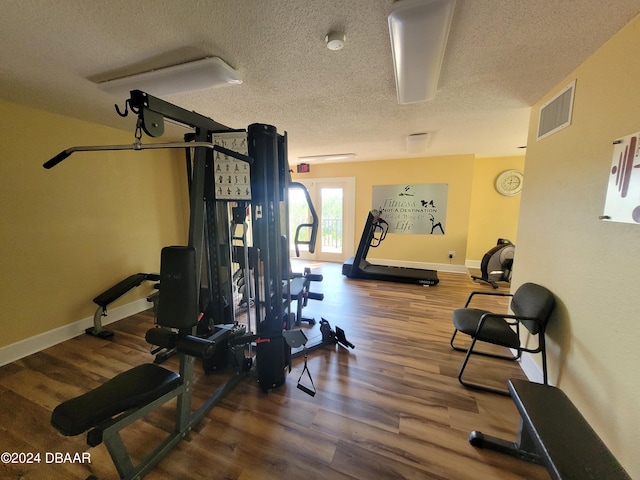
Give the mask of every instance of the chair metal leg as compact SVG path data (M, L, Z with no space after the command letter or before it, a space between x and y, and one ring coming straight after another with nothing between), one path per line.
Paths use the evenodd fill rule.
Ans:
M503 355L490 353L488 352L474 351L473 354L478 355L494 358L501 359L510 360L514 361L520 358L521 353L519 350L517 355L513 356L514 355ZM453 349L457 351L463 352L467 352L470 350L463 347L455 346L454 341L458 330L456 329L451 337L450 344ZM476 339L472 337L474 341Z
M543 378L543 383L548 386L548 371L547 367L546 346L544 333L541 333L539 337L539 342L540 352L542 356Z
M475 383L469 382L463 379L463 374L466 367L468 363L472 353L477 353L473 352L473 348L477 340L474 337L468 350L458 375L458 380L464 387L475 389L507 396L511 396L507 390L501 390L493 388L483 385ZM500 358L507 358L505 357L497 357ZM486 355L489 356L494 356L492 355Z
M455 329L451 338L450 343L452 349L459 351L465 351L468 349L464 349L460 347L455 346L454 341L458 331L459 330Z

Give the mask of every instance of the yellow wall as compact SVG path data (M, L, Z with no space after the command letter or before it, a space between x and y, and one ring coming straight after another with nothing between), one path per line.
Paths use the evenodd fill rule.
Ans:
M476 159L474 155L451 156L402 159L380 161L320 164L312 164L310 174L292 174L294 179L346 177L356 177L356 190L355 249L359 241L367 214L372 207L372 186L377 185L447 183L449 187L446 226L446 235L423 235L389 234L387 238L378 248L370 250L368 257L393 261L438 264L449 264L448 252L452 250L457 253L451 264L460 266L465 264L465 260L480 261L485 252L495 244L498 237L505 237L515 241L520 196L506 197L497 194L494 187L495 179L499 173L508 168L523 168L524 157L488 158Z
M474 165L468 241L466 257L469 261L481 261L485 253L496 244L498 238L505 238L517 245L517 220L519 216L521 194L509 197L501 195L495 190L495 181L499 174L508 169L524 170L524 157L476 158Z
M458 252L453 264L464 264L464 254L466 250L474 156L470 155L404 159L369 162L358 162L318 165L312 164L310 174L294 174L294 178L356 177L356 191L355 248L360 239L367 215L372 208L372 186L378 185L448 183L448 200L446 224L446 235L423 235L389 234L384 242L374 250L370 250L368 257L373 258L406 262L433 263L449 263L448 252L452 250Z
M90 316L96 307L91 300L105 289L133 273L158 271L161 246L186 242L187 217L186 206L186 176L183 156L176 152L98 152L76 153L52 170L42 169L42 163L66 148L76 145L133 143L133 134L0 101L0 219L0 313L0 347ZM128 303L150 292L141 287L126 297Z
M640 281L640 225L604 222L597 217L602 216L613 151L612 140L640 130L640 56L640 17L637 17L537 103L532 110L523 190L512 289L529 280L545 285L557 295L559 304L548 330L550 381L563 389L578 407L633 478L640 478L640 412L637 407L640 397L640 366L638 288ZM575 79L577 80L572 126L538 142L535 139L540 105Z

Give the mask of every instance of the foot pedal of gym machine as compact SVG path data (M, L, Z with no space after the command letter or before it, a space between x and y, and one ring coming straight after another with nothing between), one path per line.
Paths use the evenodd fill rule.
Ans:
M102 339L106 339L114 336L114 334L111 330L102 329L98 331L95 327L90 327L86 329L85 328L85 333L89 335L97 337Z

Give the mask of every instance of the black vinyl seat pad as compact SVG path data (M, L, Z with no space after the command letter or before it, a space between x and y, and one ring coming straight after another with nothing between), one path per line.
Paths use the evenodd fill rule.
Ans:
M181 377L176 373L155 364L148 363L140 365L117 375L102 385L84 394L64 402L57 406L52 413L51 424L61 433L66 436L78 435L116 415L132 408L141 407L151 402L179 386L182 382Z
M306 279L303 277L294 277L290 282L290 290L292 299L297 299L295 298L301 297L304 292L305 283Z
M480 320L483 315L491 312L485 310L472 308L463 308L453 311L453 322L456 329L479 340L515 349L519 348L520 344L518 336L503 317L490 317L486 319L480 332L476 334Z

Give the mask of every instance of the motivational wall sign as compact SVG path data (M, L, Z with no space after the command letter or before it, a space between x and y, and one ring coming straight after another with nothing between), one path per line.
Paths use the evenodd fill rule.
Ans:
M446 214L448 194L448 184L405 184L401 185L389 185L373 186L372 197L373 201L372 208L379 211L382 219L389 224L388 233L440 235L445 235L446 229Z

